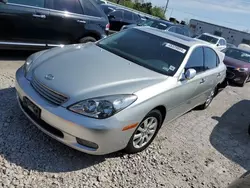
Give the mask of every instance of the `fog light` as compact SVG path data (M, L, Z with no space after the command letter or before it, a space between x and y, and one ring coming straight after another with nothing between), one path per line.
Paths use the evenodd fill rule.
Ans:
M98 145L95 143L85 140L78 138L76 138L77 143L84 146L95 149L98 149Z

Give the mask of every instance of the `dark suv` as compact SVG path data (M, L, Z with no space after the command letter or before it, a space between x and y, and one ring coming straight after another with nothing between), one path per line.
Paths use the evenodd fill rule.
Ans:
M93 42L102 38L105 37L109 29L109 25L107 17L96 3L92 0L0 0L0 23L1 27L0 32L0 48L5 49L36 49L52 47L64 44L78 43Z

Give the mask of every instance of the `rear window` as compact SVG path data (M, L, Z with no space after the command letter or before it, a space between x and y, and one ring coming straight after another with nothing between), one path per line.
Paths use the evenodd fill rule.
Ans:
M161 30L166 30L170 25L166 23L157 21L153 21L155 22L150 26Z
M198 38L198 39L208 42L212 44L216 44L218 41L218 39L208 35L200 35Z
M182 62L188 50L188 47L184 45L175 42L143 31L136 29L129 29L118 33L104 39L97 43L98 46L137 64L157 72L165 75L172 76L175 74Z

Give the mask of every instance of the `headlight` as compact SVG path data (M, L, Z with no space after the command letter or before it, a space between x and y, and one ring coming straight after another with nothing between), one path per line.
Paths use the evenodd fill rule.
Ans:
M24 67L23 65L25 76L27 74L33 61L34 54L30 56L29 56L24 64Z
M242 72L247 72L248 70L248 68L236 68L237 71Z
M122 110L132 104L137 98L137 96L133 95L114 95L112 96L101 97L90 99L88 99L77 103L69 107L69 111L70 110L76 113L84 115L90 117L100 119L104 119L109 117Z

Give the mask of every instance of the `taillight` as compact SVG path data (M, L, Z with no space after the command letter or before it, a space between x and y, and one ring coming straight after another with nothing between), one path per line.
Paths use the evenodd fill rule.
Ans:
M106 26L105 30L108 31L109 31L110 26L109 22Z

